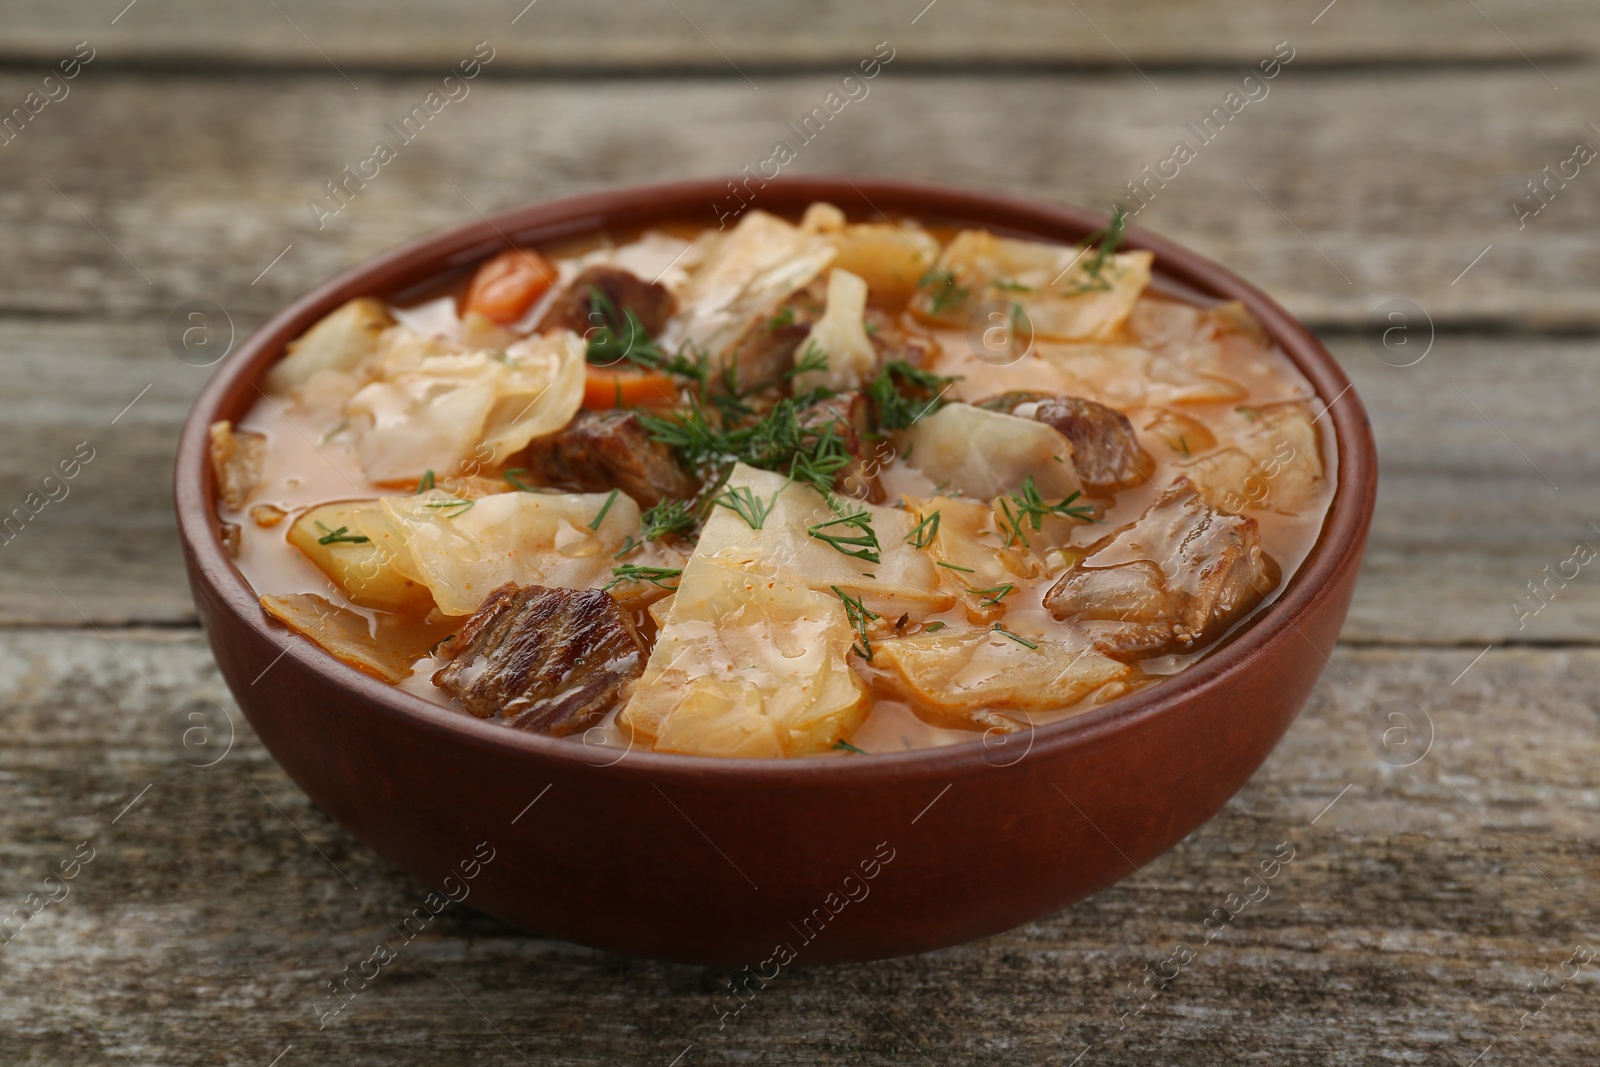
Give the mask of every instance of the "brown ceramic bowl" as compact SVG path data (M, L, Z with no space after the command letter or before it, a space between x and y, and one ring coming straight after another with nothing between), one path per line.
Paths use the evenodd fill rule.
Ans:
M1338 366L1314 337L1267 296L1221 267L1160 238L1131 230L1127 246L1152 250L1161 284L1208 298L1242 301L1308 378L1326 405L1337 443L1337 491L1318 544L1280 599L1226 645L1163 684L1025 735L897 754L775 762L627 753L517 732L444 709L361 674L267 619L220 542L205 437L211 421L243 416L258 395L254 385L291 339L352 296L393 294L491 255L509 239L536 244L596 229L687 219L716 224L715 204L729 205L725 182L699 181L596 193L480 218L382 255L324 284L273 318L222 364L188 417L176 460L176 503L193 595L221 671L264 745L314 801L370 848L423 881L527 930L613 951L771 972L782 965L857 961L925 951L996 933L1065 907L1131 874L1212 817L1262 763L1306 699L1340 630L1354 589L1376 490L1375 450L1364 411ZM814 199L832 201L854 217L900 213L1070 243L1101 227L1104 216L983 193L863 178L774 180L758 190L754 206L794 216Z

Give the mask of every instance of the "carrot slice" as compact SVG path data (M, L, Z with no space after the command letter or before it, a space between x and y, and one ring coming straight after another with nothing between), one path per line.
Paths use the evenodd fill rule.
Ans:
M504 325L517 321L555 281L558 272L534 250L520 248L507 251L482 264L472 279L461 313L475 311L494 322Z
M586 374L583 406L592 410L605 409L622 406L647 406L675 403L678 398L678 383L671 375L657 372L589 367Z

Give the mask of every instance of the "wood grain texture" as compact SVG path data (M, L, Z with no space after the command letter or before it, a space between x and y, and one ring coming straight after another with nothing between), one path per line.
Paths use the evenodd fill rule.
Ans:
M1399 369L1380 361L1361 339L1336 339L1332 346L1370 412L1381 453L1379 498L1365 569L1344 638L1351 641L1478 645L1504 641L1547 642L1591 641L1600 629L1600 577L1591 565L1563 587L1541 587L1546 604L1527 597L1526 582L1542 582L1583 541L1600 549L1600 507L1594 501L1600 478L1600 428L1588 414L1590 399L1600 387L1600 344L1581 339L1467 338L1445 335L1418 365ZM0 550L0 624L82 625L84 615L97 624L193 623L171 512L170 455L188 405L210 372L178 362L166 347L164 320L133 320L106 325L0 319L0 446L12 460L0 477L0 513L20 505L50 469L86 441L97 452L60 503L53 503ZM241 335L254 321L242 315L236 323Z
M132 630L101 637L87 631L0 634L0 770L5 832L0 835L0 903L19 901L82 840L97 850L63 901L48 907L0 950L0 1060L8 1064L265 1065L292 1043L283 1063L668 1063L692 1045L682 1064L782 1060L823 1064L978 1063L1066 1064L1091 1044L1081 1063L1286 1064L1467 1063L1493 1041L1501 1062L1590 1062L1600 1051L1588 971L1520 1030L1521 992L1581 945L1600 947L1590 884L1600 824L1591 771L1600 754L1591 694L1600 680L1600 651L1499 649L1452 686L1468 655L1459 651L1342 650L1280 748L1220 816L1146 869L1081 905L998 937L923 956L859 966L788 971L720 1031L714 1009L727 972L620 958L522 934L455 906L321 1032L309 1005L326 979L365 954L426 890L364 850L309 804L241 725L231 752L213 767L180 741L181 708L194 699L230 704L199 635ZM1428 711L1435 736L1426 757L1403 769L1377 759L1371 717L1395 701ZM1196 929L1282 841L1296 850L1265 899L1244 909L1208 946ZM1116 1002L1183 942L1199 957L1120 1030Z
M1543 57L1592 55L1599 19L1581 0L1482 0L1481 11L1447 0L1418 0L1399 6L1372 0L1300 0L1289 4L1258 0L1224 0L1199 6L1174 0L1148 0L1135 4L1096 0L1064 5L1041 0L899 0L871 5L832 0L795 6L734 0L677 0L673 3L451 2L357 0L336 5L300 0L263 4L168 0L61 6L45 0L13 0L5 5L6 31L0 55L13 61L52 61L63 46L87 37L120 61L176 66L428 69L451 64L475 40L491 39L508 65L530 70L582 73L592 69L683 69L735 75L778 67L846 65L881 38L903 43L908 59L928 63L1072 63L1105 66L1253 62L1261 46L1286 37L1317 36L1325 61L1522 60L1517 49Z
M1560 165L1580 138L1600 145L1585 108L1600 89L1595 68L1562 69L1559 93L1526 65L1474 70L1385 69L1356 76L1299 65L1298 58L1207 145L1186 127L1224 104L1235 73L1165 73L1155 90L1137 75L925 75L885 68L860 101L847 105L805 144L790 130L838 84L836 75L771 76L758 92L738 78L535 81L482 78L405 143L390 128L441 85L438 78L369 76L358 92L335 74L292 77L141 74L86 67L66 99L47 106L0 154L17 178L0 189L0 222L12 243L0 275L0 313L69 316L164 315L183 300L210 298L240 317L265 316L326 277L396 243L491 210L596 188L678 177L732 176L769 158L781 137L799 146L791 172L881 174L995 189L1057 202L1107 205L1184 138L1198 154L1134 219L1254 278L1314 325L1359 329L1384 299L1413 298L1440 326L1485 324L1590 331L1600 327L1600 256L1591 237L1600 215L1600 179L1584 169L1520 230L1510 202L1543 167ZM380 137L398 151L336 216L319 215L309 206L345 168L371 156ZM22 99L34 81L17 73L0 75L0 101Z

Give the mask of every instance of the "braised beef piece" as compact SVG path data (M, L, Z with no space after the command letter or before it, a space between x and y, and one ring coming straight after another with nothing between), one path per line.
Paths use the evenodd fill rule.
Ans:
M1184 477L1179 479L1136 520L1090 546L1089 555L1060 579L1043 598L1055 618L1082 623L1099 650L1118 659L1192 651L1216 638L1279 584L1280 568L1262 551L1257 521L1226 513L1211 506Z
M612 410L600 412L583 410L560 432L531 442L522 465L528 468L530 478L538 484L572 492L605 492L615 487L630 495L641 508L650 508L665 498L684 498L693 494L699 484L667 446L652 439L633 412Z
M793 369L799 354L798 348L809 334L812 326L824 313L826 301L826 277L819 277L781 303L771 315L752 324L730 351L724 362L730 369L728 379L715 383L724 388L731 385L741 394L754 393L783 382L786 374Z
M591 726L624 697L626 688L642 675L648 652L631 619L611 595L598 589L576 590L507 584L492 592L443 650L454 653L451 662L434 673L432 681L479 718L503 717L515 728L560 736Z
M621 268L601 265L588 268L578 275L555 301L538 326L539 332L565 328L584 336L592 328L603 327L612 331L622 331L625 327L625 313L631 311L646 335L652 338L660 332L676 308L676 300L666 287L658 283L648 282ZM595 300L596 291L604 300Z
M1086 490L1090 492L1109 492L1133 487L1147 480L1154 467L1154 461L1140 445L1128 417L1115 409L1092 400L1061 395L1020 391L1006 393L981 403L985 408L1036 420L1054 427L1071 441L1074 451L1074 462Z
M866 396L859 392L849 392L819 401L799 411L797 417L801 427L820 431L831 425L834 433L851 457L851 462L837 473L834 484L838 491L855 499L879 504L885 498L876 473L883 461L877 458L878 440L865 438L870 426L871 408Z

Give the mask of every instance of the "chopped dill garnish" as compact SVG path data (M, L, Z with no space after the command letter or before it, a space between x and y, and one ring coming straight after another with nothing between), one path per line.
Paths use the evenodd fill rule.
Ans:
M880 430L905 429L940 408L943 394L958 378L938 375L905 362L896 360L888 362L866 389L875 409Z
M349 535L347 526L341 526L335 530L329 530L321 521L316 521L315 525L324 532L324 536L320 537L317 543L321 545L329 545L338 543L361 544L370 542L370 538L364 535Z
M715 503L733 511L741 517L752 530L762 530L765 519L776 506L777 499L787 484L774 492L771 499L765 501L748 486L740 486L729 490L715 498Z
M613 568L614 579L603 588L607 591L624 582L648 582L664 589L676 589L675 585L666 585L664 580L681 576L682 568L674 568L623 564Z
M992 628L992 631L1010 639L1033 650L1038 650L1039 645L1020 636L1008 630L999 623L995 623Z
M852 753L865 755L869 753L847 741L841 739L833 744L832 748L847 751Z
M460 508L460 511L454 511L447 517L452 518L459 516L472 508L476 504L476 500L461 500L452 498L425 502L423 506L430 508L442 509Z
M868 622L879 619L880 615L865 607L860 597L851 598L836 585L830 587L843 603L850 624L856 631L860 639L859 645L852 644L852 649L869 662L874 658L867 631Z
M1106 268L1113 263L1113 257L1125 237L1128 212L1120 205L1116 205L1108 226L1089 234L1078 246L1085 251L1094 245L1094 253L1083 261L1083 270L1089 280L1065 291L1065 296L1088 292L1110 290L1113 284L1104 275Z
M957 284L954 275L935 267L925 274L918 282L918 289L930 289L928 308L930 313L937 316L948 309L964 303L968 295L968 289Z
M414 495L419 495L435 488L435 475L433 469L428 469L419 481L417 488Z
M1191 452L1184 435L1180 434L1178 441L1178 445L1173 450L1180 451L1185 458L1190 458Z
M800 421L806 398L784 398L760 421L738 426L725 410L717 426L694 397L688 404L667 416L640 410L634 414L652 438L677 452L692 467L717 469L737 461L762 469L783 472L830 495L836 474L853 459L837 428L844 418Z
M766 322L766 329L770 332L793 324L795 320L795 312L792 306L783 306Z
M1248 407L1241 406L1233 409L1247 420L1253 423L1256 419L1257 413L1255 409Z
M936 536L939 528L941 513L938 509L927 516L922 518L904 539L919 549L926 549Z
M1020 492L1014 492L1001 499L1000 506L1009 526L1005 547L1010 547L1019 539L1024 546L1032 547L1022 527L1025 521L1030 523L1035 532L1041 530L1044 517L1053 514L1092 522L1093 506L1072 504L1083 494L1076 490L1058 503L1049 504L1044 501L1034 484L1033 475L1025 478ZM1007 524L1001 524L1004 530Z
M881 563L881 547L871 523L870 512L862 510L843 515L808 527L807 531L810 536L828 543L843 554L875 564ZM853 533L843 532L824 532L834 528L857 531Z
M689 500L664 499L657 504L646 510L641 517L641 536L646 540L656 540L669 534L689 532L694 526L696 521L692 504Z
M804 373L826 371L829 367L829 357L814 341L808 341L805 349L800 358L791 369L784 373L784 378L792 378Z
M613 488L595 516L588 524L588 528L597 531L611 507L620 493L619 489Z
M989 284L994 288L1001 291L1012 292L1030 293L1035 291L1033 287L1012 281L1003 279L991 279Z
M695 527L698 521L692 501L664 499L642 513L639 540L631 534L626 536L624 545L612 558L620 558L643 546L647 542L657 540L670 534L687 533Z
M540 491L538 487L527 485L516 476L529 473L529 468L511 468L502 472L502 478L519 491L532 493Z
M985 589L969 589L970 593L984 597L979 606L999 605L1002 599L1015 590L1016 586L1012 583L1005 583L1001 585Z
M946 561L936 561L936 565L942 567L952 570L967 573L975 573L975 569L962 566Z
M923 627L923 632L934 632L947 626L945 622L936 620L936 621L928 623Z

